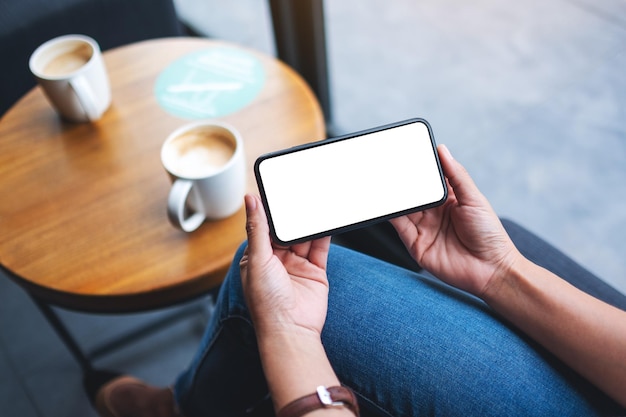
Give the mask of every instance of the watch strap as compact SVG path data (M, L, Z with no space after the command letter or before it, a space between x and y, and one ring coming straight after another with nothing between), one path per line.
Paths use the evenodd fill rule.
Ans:
M322 408L335 407L346 407L358 417L359 413L358 404L354 392L347 387L337 386L327 388L323 386L318 386L316 392L293 401L285 406L277 413L277 417L299 417L305 414Z

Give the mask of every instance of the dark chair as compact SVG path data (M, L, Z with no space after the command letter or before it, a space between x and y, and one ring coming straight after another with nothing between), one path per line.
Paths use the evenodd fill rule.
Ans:
M0 116L4 114L18 99L35 86L35 81L29 70L28 59L37 46L49 39L65 34L76 33L88 35L97 40L103 50L146 39L181 35L183 30L176 14L172 0L21 0L0 2L0 59L2 63L2 77L0 77Z
M600 279L554 247L545 241L518 224L508 219L502 219L502 223L520 252L532 261L542 266L563 278L571 284L593 296L626 311L626 296ZM410 256L391 225L386 222L366 228L335 236L335 243L340 244L412 270L421 271L420 267Z

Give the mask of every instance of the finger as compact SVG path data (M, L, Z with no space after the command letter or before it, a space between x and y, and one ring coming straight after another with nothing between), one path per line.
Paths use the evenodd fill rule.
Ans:
M247 220L246 223L246 230L248 238L248 251L250 257L258 256L265 260L273 254L269 232L269 228L266 216L259 199L255 196L248 194L244 198L245 203Z
M455 160L446 146L442 144L437 147L437 148L444 173L448 180L449 184L452 188L455 196L460 205L473 205L482 194L481 194L468 172L464 167L464 166Z
M242 272L242 281L248 275L244 273L243 274L244 270L247 270L249 256L248 251L249 246L246 246L243 254L239 262L239 266Z
M290 251L299 257L307 259L309 255L311 244L310 240L305 242L295 244L290 247Z
M315 265L325 270L326 270L327 263L330 246L331 238L330 236L315 240L311 242L311 246L309 252L309 261Z
M417 238L417 230L416 223L412 221L408 215L404 215L390 220L390 222L402 240L413 241Z

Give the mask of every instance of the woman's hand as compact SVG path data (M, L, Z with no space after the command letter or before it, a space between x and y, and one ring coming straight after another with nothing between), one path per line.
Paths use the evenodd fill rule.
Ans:
M505 275L520 256L487 200L480 192L463 166L453 159L445 145L439 145L438 152L449 187L448 199L442 206L394 219L391 222L414 259L423 267L445 282L481 297L494 278Z
M438 149L444 172L450 187L448 200L441 207L391 220L409 251L419 263L443 281L481 297L494 310L626 408L626 368L624 360L626 356L626 313L582 292L551 272L525 259L514 246L486 199L479 191L464 168L453 159L446 147L442 145Z
M319 338L326 318L328 291L328 283L326 273L326 266L330 242L330 237L287 247L280 247L272 244L269 233L269 227L265 213L258 197L247 194L245 198L247 221L248 246L240 262L241 274L245 297L258 333L291 332L312 332Z
M271 243L267 219L259 198L248 194L245 198L247 221L248 246L240 262L243 291L254 323L261 359L275 409L279 410L292 401L314 392L317 386L334 386L340 383L330 364L321 341L321 333L326 317L328 298L328 286L326 267L330 243L330 237L282 248ZM348 409L330 411L345 415L352 415ZM329 413L330 410L317 410L310 415Z

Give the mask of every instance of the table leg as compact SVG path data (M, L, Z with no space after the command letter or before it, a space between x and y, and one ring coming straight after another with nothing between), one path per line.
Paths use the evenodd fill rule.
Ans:
M213 296L202 298L200 302L185 306L155 319L144 323L140 326L125 333L96 347L88 355L84 352L51 306L31 295L31 298L43 314L81 367L85 373L94 370L92 361L131 343L135 342L164 328L191 316L198 316L202 318L202 328L199 332L200 336L214 309Z
M51 306L35 297L31 295L32 300L43 314L59 336L79 364L84 374L91 373L94 369L90 360L84 353L74 338L69 332L58 316L51 307Z
M31 298L57 333L71 353L80 365L83 376L83 385L88 398L93 405L95 405L95 399L100 387L107 382L120 375L120 373L106 370L102 370L94 368L90 360L84 353L74 338L69 332L66 327L51 306L31 295Z
M325 27L323 9L323 0L269 0L272 18L276 48L278 57L300 73L309 84L318 98L328 126L331 122L331 107L325 35Z
M178 309L154 320L144 324L138 328L126 333L115 339L107 342L95 349L88 355L84 352L58 315L49 304L29 294L31 298L61 339L81 368L83 376L83 386L90 401L95 405L95 398L101 385L122 374L118 372L94 367L91 359L96 359L123 346L127 345L178 321L193 315L199 315L205 323L212 313L214 305L213 300L214 295L210 294L208 298L201 298L199 302ZM199 335L203 333L204 327Z

